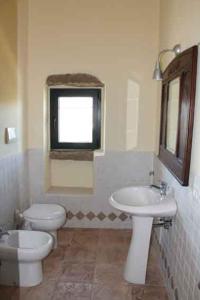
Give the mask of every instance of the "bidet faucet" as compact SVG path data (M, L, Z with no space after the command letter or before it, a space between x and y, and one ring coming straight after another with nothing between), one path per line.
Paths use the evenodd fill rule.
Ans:
M0 239L1 239L3 235L8 235L10 234L6 231L4 231L1 227L0 230Z
M167 183L163 181L161 181L160 186L158 186L153 184L150 186L156 188L160 190L160 194L161 196L165 196L167 191L167 187L168 187Z

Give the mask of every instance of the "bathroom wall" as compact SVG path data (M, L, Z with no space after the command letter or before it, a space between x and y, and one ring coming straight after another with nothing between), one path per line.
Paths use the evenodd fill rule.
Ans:
M23 122L22 111L23 101L22 97L19 97L18 80L18 71L17 66L18 62L17 21L17 1L13 0L8 0L6 1L0 1L0 84L0 225L10 229L13 225L13 215L15 208L24 207L27 200L27 184L25 184L26 172L26 156L23 150L23 145L22 132ZM16 127L17 138L16 142L9 144L5 144L5 127Z
M17 6L16 1L1 1L0 3L1 7L0 12L0 57L1 66L0 79L0 141L0 157L10 154L16 153L18 150L18 143L7 145L5 143L5 127L18 127L18 114L17 91Z
M94 1L90 0L83 1L47 0L29 0L28 52L28 149L42 148L45 139L44 124L44 94L46 77L53 73L80 72L87 72L95 75L105 83L106 91L106 150L126 150L126 105L128 89L128 79L139 84L140 93L139 108L138 140L135 148L143 151L153 151L155 146L155 113L157 85L151 80L154 61L157 54L158 41L159 1L155 0L149 2L145 0L138 1L134 0L117 1L113 0ZM143 124L144 118L148 126Z
M18 112L17 95L17 68L16 66L17 60L17 6L16 1L0 1L0 63L1 67L0 76L0 147L0 225L6 225L10 227L12 226L12 217L14 208L18 205L18 197L19 193L17 179L18 162L17 161L18 143L6 145L5 142L5 127L18 127L18 120L17 116Z
M28 42L27 103L27 129L30 189L30 198L32 202L51 201L62 203L74 214L80 212L105 213L106 217L100 223L101 227L106 221L107 215L111 213L111 209L108 203L108 197L111 191L124 185L133 184L146 184L150 183L149 172L152 168L152 157L155 146L157 91L157 84L151 80L154 61L157 54L158 44L159 0L154 0L150 2L126 0L122 2L112 0L99 2L90 0L83 1L45 0L29 0L27 38ZM87 195L81 190L81 194L72 196L61 191L50 193L45 191L46 183L44 170L49 174L49 165L45 166L46 156L45 147L48 117L47 113L45 82L47 77L51 74L69 73L86 72L96 75L105 85L105 103L106 109L105 120L105 148L101 155L95 157L94 163L90 163L91 173L80 168L79 176L88 177L88 181L92 181L94 189L92 195ZM81 219L74 217L71 220L71 226L95 226L96 216L92 221L85 217ZM121 226L120 219L114 219L108 226ZM121 168L131 176L121 175ZM60 169L61 178L66 174ZM111 188L107 187L110 180ZM93 180L89 178L92 172ZM115 185L111 185L114 179ZM132 120L130 110L133 114Z
M182 187L156 157L154 162L155 174L155 182L161 179L167 181L174 189L176 199L178 207L178 213L172 228L168 231L161 231L160 240L163 262L163 269L170 294L172 299L187 300L185 299L195 300L200 299L200 291L197 286L200 280L200 266L199 262L200 252L200 232L199 228L200 216L200 192L199 188L200 184L200 161L199 157L200 149L200 83L200 63L199 61L197 85L194 130L193 134L192 155L190 175L190 183L188 187ZM199 34L200 22L200 2L187 0L169 0L167 1L161 0L160 27L160 49L172 47L175 43L181 43L183 50L200 42ZM164 67L173 57L167 56Z
M86 72L96 75L105 85L105 96L103 100L106 106L105 143L105 151L111 150L118 151L134 150L139 151L153 151L155 146L156 84L151 80L152 64L157 53L158 41L158 19L159 1L155 0L147 5L147 1L133 1L127 0L122 3L112 0L99 2L90 0L76 2L60 0L55 2L51 0L35 1L29 0L28 52L28 149L34 149L43 150L48 129L45 125L49 117L45 114L47 105L45 99L45 80L51 74L72 72ZM91 178L94 166L91 162L84 167L80 165L80 173L75 172L77 168L77 162L71 162L67 170L74 187L80 183L86 186L95 182ZM135 108L135 114L132 118L139 120L132 130L132 135L128 135L127 108L129 101L129 82L134 82L138 86L139 94L138 103L132 101ZM58 172L56 164L46 160L50 174ZM61 176L66 176L66 170L59 168ZM46 178L55 183L53 179L47 174ZM143 119L147 120L148 126L144 125ZM81 180L81 176L86 177L85 181Z
M88 192L81 189L74 194L73 190L66 193L65 188L63 191L51 190L51 192L45 192L43 183L44 173L44 167L43 150L28 150L29 162L29 175L30 180L29 184L30 190L30 198L33 203L57 203L66 207L67 213L67 220L66 227L96 227L100 228L104 227L111 228L130 228L131 226L130 218L125 214L113 209L108 203L108 200L111 193L122 187L133 185L149 185L151 180L149 173L153 167L153 154L149 152L115 151L107 151L104 156L99 156L95 158L94 165L94 190L88 193Z
M200 280L200 263L199 259L200 255L200 232L199 228L200 216L200 177L196 175L194 185L190 187L182 187L156 156L154 160L155 178L155 184L161 179L167 182L174 190L174 196L176 200L178 208L177 214L172 226L168 231L164 229L157 233L159 238L161 251L161 265L168 290L171 297L170 300L195 300L200 299L200 290L198 287Z

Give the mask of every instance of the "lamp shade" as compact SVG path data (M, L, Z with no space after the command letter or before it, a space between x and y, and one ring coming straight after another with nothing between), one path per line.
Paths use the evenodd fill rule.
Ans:
M153 79L159 81L163 79L161 68L159 61L157 61L155 65L154 71L153 74Z

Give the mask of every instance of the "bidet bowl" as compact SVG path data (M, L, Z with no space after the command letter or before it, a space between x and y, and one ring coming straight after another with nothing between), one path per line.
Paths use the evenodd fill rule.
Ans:
M47 256L52 248L53 243L53 239L51 235L45 232L34 231L18 230L12 230L8 231L9 235L5 235L0 241L0 259L1 263L0 274L0 284L7 285L15 285L23 287L28 287L36 285L41 282L43 277L42 267L41 260Z
M19 231L11 231L11 233L9 237L7 242L9 246L14 248L18 248L18 260L26 262L25 261L29 262L32 261L41 260L48 255L50 251L52 248L53 243L53 239L50 234L46 233L46 232L18 230Z

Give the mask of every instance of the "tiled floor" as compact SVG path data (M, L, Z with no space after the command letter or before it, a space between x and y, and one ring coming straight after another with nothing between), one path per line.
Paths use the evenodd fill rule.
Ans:
M128 250L130 240L131 232L127 230L75 229L64 229L59 231L59 246L44 260L44 279L41 285L31 288L20 288L0 287L0 300L96 300L167 300L168 298L162 281L160 272L156 263L156 250L151 246L146 285L132 285L127 283L123 278L123 268Z

